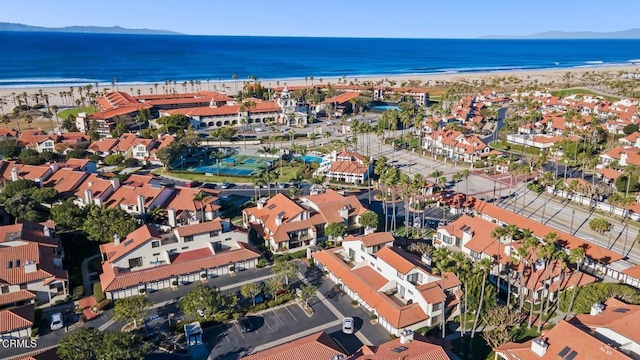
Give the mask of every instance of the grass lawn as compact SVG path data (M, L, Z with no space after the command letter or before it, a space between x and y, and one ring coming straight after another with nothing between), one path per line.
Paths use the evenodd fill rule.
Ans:
M469 334L463 338L458 338L451 341L451 344L453 348L453 352L462 359L476 360L481 359L493 360L495 355L490 347L480 333L476 333L475 337L471 339Z
M67 109L62 111L58 113L58 116L60 120L61 121L65 119L70 115L76 116L81 112L85 112L89 114L91 114L97 112L96 108L92 106L88 106L90 107L83 107Z
M219 176L215 175L211 176L197 173L185 173L179 172L165 171L161 168L152 171L152 173L161 175L165 175L185 180L205 182L221 183L225 182L237 184L240 183L252 183L252 177L241 177L227 176L221 175Z
M564 97L569 96L575 94L584 94L601 96L610 101L616 101L620 99L619 97L603 95L587 89L581 88L572 88L568 89L564 89L550 92L555 96L560 97Z

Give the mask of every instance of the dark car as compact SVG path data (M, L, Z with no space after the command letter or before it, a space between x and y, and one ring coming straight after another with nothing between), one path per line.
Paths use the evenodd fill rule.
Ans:
M240 327L241 332L245 333L253 331L253 327L250 321L247 317L241 317L238 321L238 323Z

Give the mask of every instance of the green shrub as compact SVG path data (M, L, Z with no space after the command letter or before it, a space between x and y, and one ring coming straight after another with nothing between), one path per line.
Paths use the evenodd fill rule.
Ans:
M75 301L76 300L78 300L84 297L84 287L82 286L77 286L72 289L71 299Z
M105 308L109 305L110 305L111 301L110 299L105 299L100 302L97 303L95 307L96 309L96 311L100 311Z
M589 313L592 305L596 303L602 303L612 296L632 304L640 304L640 292L636 289L625 284L611 283L595 283L578 288L572 311L577 314L585 313ZM567 312L573 295L574 289L569 289L562 292L560 296L560 308L562 312Z
M105 299L105 295L102 289L101 284L100 282L96 282L93 286L93 295L96 302L96 303L100 303L101 302Z
M270 308L283 304L292 300L293 298L293 294L289 293L284 293L286 294L279 295L277 299L271 300L267 302L267 307Z
M256 312L260 311L265 310L267 309L268 305L267 303L262 303L260 304L259 304L254 307L253 307L252 311Z
M303 249L289 254L291 259L306 258L307 254L307 250L305 249Z
M260 258L258 261L257 265L255 266L258 268L263 268L267 265L267 261L263 258Z
M217 312L214 316L214 320L218 322L224 322L230 320L232 317L232 312L229 310L224 310Z
M291 260L291 254L287 253L285 254L275 255L273 256L273 260L274 262L281 261L287 261Z
M30 336L33 337L39 335L39 328L42 318L42 309L35 309L34 314L34 319Z

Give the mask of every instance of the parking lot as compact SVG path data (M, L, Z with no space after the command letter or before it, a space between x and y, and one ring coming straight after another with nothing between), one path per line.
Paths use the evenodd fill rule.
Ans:
M291 304L284 307L268 310L257 315L248 315L249 320L253 328L251 332L241 332L239 324L235 323L219 325L204 331L204 339L208 349L212 351L211 355L217 359L236 359L247 354L264 349L266 345L289 336L302 337L301 333L307 331L315 332L331 328L334 331L338 331L341 335L341 321L325 306L321 303L317 303L313 306L315 313L310 317L296 304ZM354 339L357 343L349 347L362 346L354 335L344 335ZM353 340L345 343L352 344Z

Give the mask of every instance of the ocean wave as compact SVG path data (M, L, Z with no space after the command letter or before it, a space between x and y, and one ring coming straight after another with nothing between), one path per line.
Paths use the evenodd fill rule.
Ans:
M8 83L23 84L46 84L50 83L54 84L61 83L94 83L104 81L99 79L77 78L19 78L17 79L0 79L0 84Z
M601 61L586 61L583 63L588 64L602 64L605 62Z
M627 60L628 63L640 63L640 59L630 59L632 60Z

